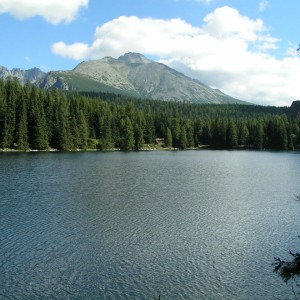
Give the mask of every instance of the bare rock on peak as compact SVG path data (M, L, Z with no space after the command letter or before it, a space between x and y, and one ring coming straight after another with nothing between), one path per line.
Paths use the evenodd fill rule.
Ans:
M69 71L57 72L49 74L40 86L44 88L56 88L60 87L63 89L81 91L110 92L138 97L142 98L195 103L213 103L218 104L231 103L250 104L232 97L213 89L197 80L191 78L161 63L156 62L147 58L142 54L130 52L123 55L116 59L108 56L98 60L85 61L76 66L73 70Z
M8 68L2 67L0 65L0 78L4 79L5 80L9 78L16 78L23 84L28 81L31 83L35 83L45 77L46 73L37 68L34 68L26 70L22 70L18 68L14 68L11 70L6 69Z
M118 58L119 61L122 61L126 63L133 64L144 64L151 63L152 61L148 59L143 55L138 53L130 52L123 55Z

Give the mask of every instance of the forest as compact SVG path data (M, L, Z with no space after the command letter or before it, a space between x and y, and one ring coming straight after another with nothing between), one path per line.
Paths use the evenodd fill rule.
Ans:
M214 149L236 149L240 148L253 149L292 150L300 148L300 119L289 115L289 107L273 107L253 105L222 104L197 104L138 99L112 94L99 93L69 92L54 90L43 90L34 85L28 83L23 86L16 80L12 79L7 81L0 81L0 149L30 150L48 150L53 149L64 151L93 149L98 150L119 149L124 151L144 149L145 144L154 144L157 138L163 140L165 149L196 149L204 146Z

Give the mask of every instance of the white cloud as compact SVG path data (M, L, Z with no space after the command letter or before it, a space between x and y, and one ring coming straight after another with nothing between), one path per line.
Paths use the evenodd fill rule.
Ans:
M55 43L52 47L53 52L61 55L61 56L77 60L85 59L84 58L89 56L89 48L88 44L79 43L75 43L71 45L67 45L63 42L57 42L59 43Z
M258 19L256 20L252 20L245 16L241 16L237 10L227 6L221 7L223 8L218 8L213 12L207 15L204 20L207 24L203 27L206 29L207 33L219 39L226 39L232 37L236 37L243 40L255 42L260 36L257 34L264 32L266 29L264 25L262 20Z
M160 56L172 56L175 52L179 54L186 49L185 43L192 43L194 39L200 35L205 33L202 29L194 27L180 19L163 20L150 18L140 19L136 17L119 17L97 28L96 30L94 43L90 46L82 43L76 43L71 45L67 45L63 42L56 43L52 46L52 50L56 53L69 58L73 58L78 60L82 59L91 58L96 59L107 55L115 57L133 50L137 52L152 54Z
M262 12L266 10L270 5L269 1L267 0L261 0L259 4L258 10L260 11L258 12Z
M92 59L97 59L107 56L117 57L127 52L132 51L155 56L168 65L213 87L218 88L235 97L260 104L273 105L289 105L294 100L300 97L299 81L300 59L296 57L287 57L283 59L277 59L266 51L277 48L278 39L269 35L263 21L259 19L254 20L242 15L235 9L225 6L215 10L204 18L204 23L202 27L196 27L180 19L162 20L158 19L131 17L120 17L97 27L93 44L76 43L68 45L63 42L55 43L52 47L53 52L62 56L77 60Z
M0 13L8 13L21 20L27 19L35 16L39 16L43 17L46 21L53 24L57 24L61 22L69 23L75 19L79 11L83 7L87 7L89 0L0 0Z

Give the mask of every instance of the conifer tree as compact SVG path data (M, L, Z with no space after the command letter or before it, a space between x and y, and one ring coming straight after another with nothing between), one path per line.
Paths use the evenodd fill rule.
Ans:
M144 142L144 138L143 129L136 124L134 128L134 133L135 147L134 147L136 151L141 150L143 146Z
M145 131L144 135L145 143L148 144L154 143L155 137L155 130L154 123L153 119L151 115L147 115L145 119L146 121L145 127Z
M172 126L171 131L172 129L173 146L177 148L180 148L180 138L181 132L180 117L178 113L177 113L175 117L172 120Z
M226 144L227 148L232 148L237 146L238 144L238 138L237 127L235 123L231 118L228 123L227 131Z
M79 145L78 143L79 148L84 149L88 148L87 147L87 144L89 131L87 122L85 117L82 111L80 111L78 126L79 130Z
M44 93L35 86L32 86L32 90L30 96L30 101L31 107L30 106L29 132L29 140L31 148L39 150L46 150L49 148L48 133L47 126L46 117L43 104L44 104Z
M66 151L71 150L73 145L72 144L70 130L69 115L69 111L68 102L65 96L66 95L62 95L57 102L55 109L54 131L54 137L53 141L54 143L54 147L58 149L59 150Z
M212 127L211 120L207 119L206 118L203 122L202 127L202 133L199 139L199 135L198 138L202 145L211 145L212 143Z
M134 132L132 124L129 118L127 117L125 117L121 119L120 126L120 149L125 151L132 150L134 147Z
M166 133L166 140L165 138L166 142L165 143L167 147L171 148L173 144L172 133L170 129L171 128L167 128Z
M264 145L264 133L263 124L261 119L259 119L255 125L254 130L254 140L253 144L254 148L259 149L259 150L263 149Z
M186 127L187 143L187 147L189 148L193 148L195 146L195 142L194 129L192 125L191 121L189 121Z
M185 126L181 126L180 139L179 144L179 148L183 150L187 148L187 141L188 143L187 138L186 130Z
M246 124L242 124L240 129L239 140L239 145L248 145L249 143L249 132L248 128Z
M28 127L27 120L27 107L25 99L24 101L23 99L21 107L20 118L19 123L17 129L17 147L20 151L21 150L25 151L29 149L28 136L28 130L27 125Z
M2 135L3 131L4 123L6 112L6 98L5 85L2 79L0 79L0 147L2 143Z
M4 121L3 136L2 147L5 148L13 148L14 146L16 121L16 100L18 95L17 94L19 86L19 83L15 80L8 80L7 84L6 85L6 108Z

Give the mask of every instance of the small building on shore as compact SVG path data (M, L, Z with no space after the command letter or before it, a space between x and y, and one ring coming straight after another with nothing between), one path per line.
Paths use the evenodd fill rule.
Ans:
M165 146L165 139L163 138L156 138L155 140L155 144L163 146Z

